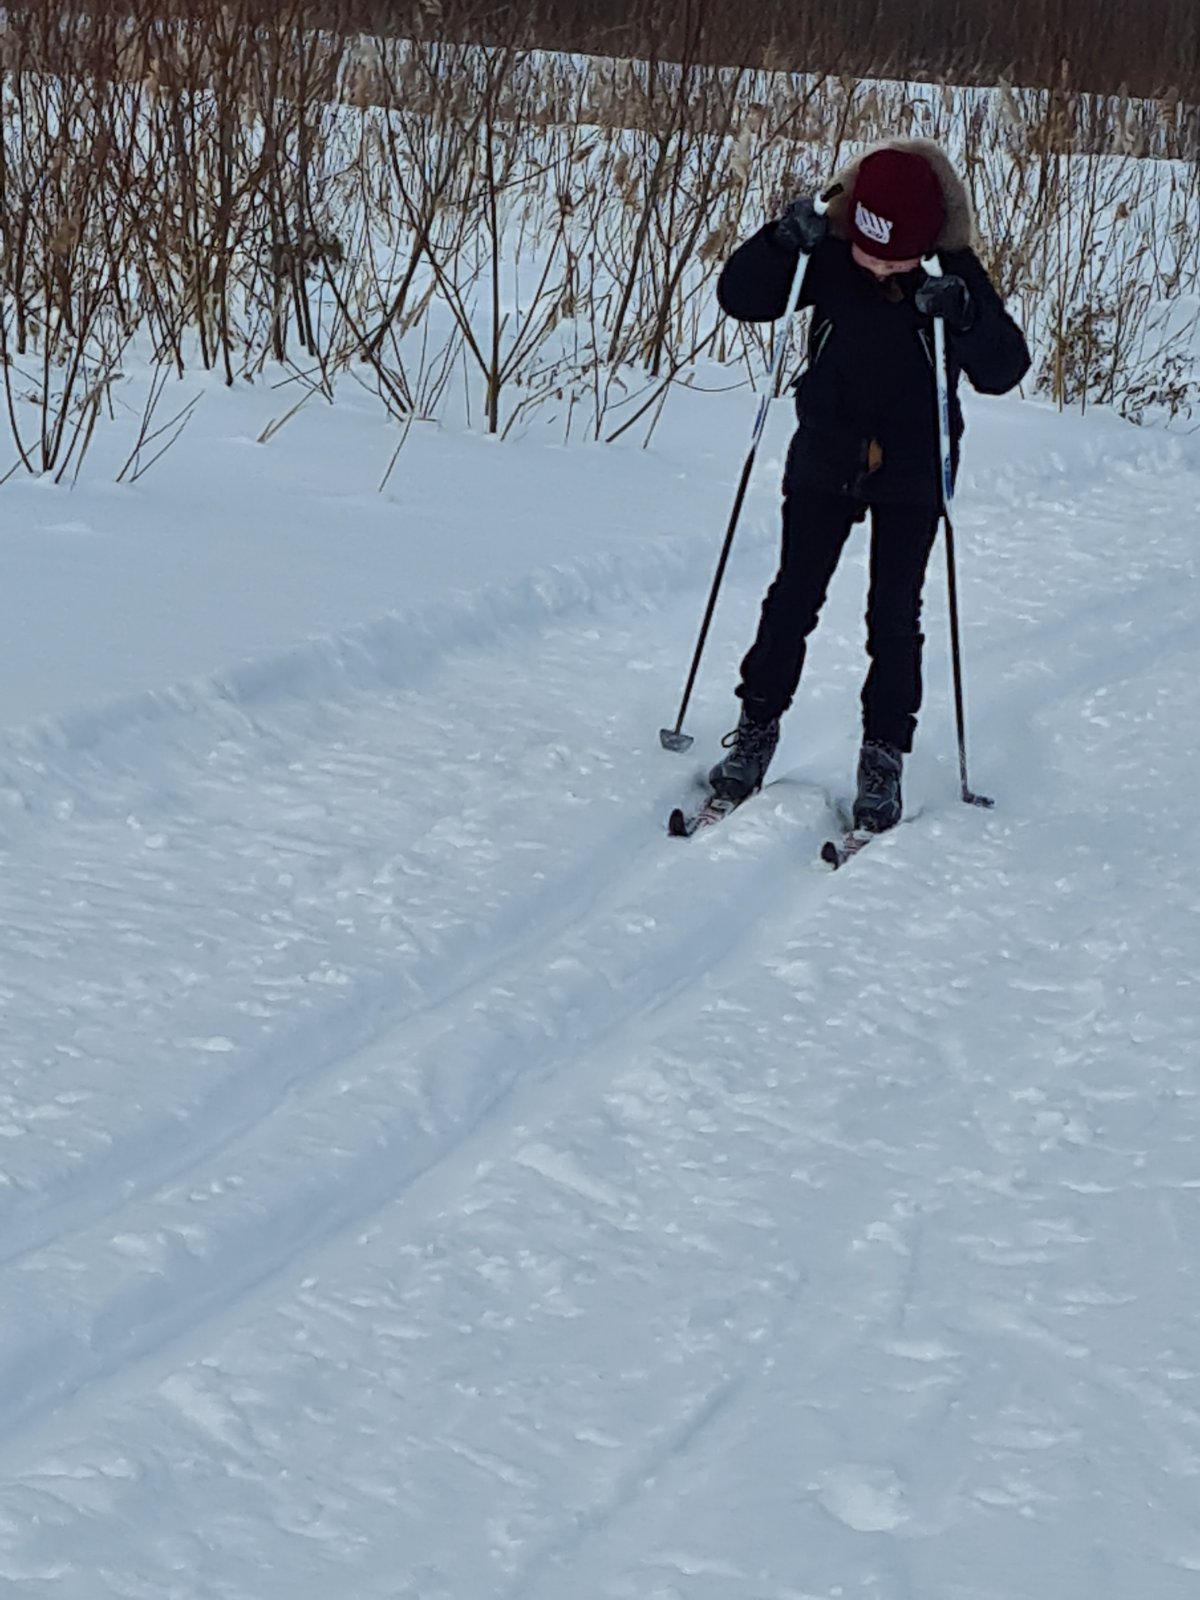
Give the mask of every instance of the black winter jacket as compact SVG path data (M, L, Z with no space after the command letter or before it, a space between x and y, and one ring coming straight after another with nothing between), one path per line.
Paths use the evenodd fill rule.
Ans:
M806 368L794 387L799 425L788 455L787 486L843 493L863 503L940 504L940 474L932 319L919 313L912 298L927 276L922 269L879 282L853 261L847 240L829 236L807 260L800 305L813 307ZM962 277L970 293L974 317L967 333L947 332L955 467L963 423L957 392L961 372L980 393L1003 394L1019 384L1031 364L1027 346L972 249L940 252L944 270ZM742 321L770 321L786 315L798 254L777 242L773 222L740 246L725 265L718 282L718 301L728 314Z

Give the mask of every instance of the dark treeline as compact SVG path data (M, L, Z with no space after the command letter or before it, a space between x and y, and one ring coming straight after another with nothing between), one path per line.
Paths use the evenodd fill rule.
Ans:
M606 57L867 78L914 79L963 85L1009 84L1027 88L1200 103L1200 0L235 0L235 14L301 27L358 30L373 35L575 52ZM78 0L77 6L59 8L64 19L83 12L146 17L143 0ZM207 0L162 0L147 9L161 20L204 16ZM43 11L39 0L13 0L10 18Z
M917 78L992 85L1001 79L1023 86L1148 97L1174 95L1193 103L1200 98L1200 0L664 0L354 0L353 13L374 30L630 57L859 76ZM312 0L312 12L345 15L341 0Z

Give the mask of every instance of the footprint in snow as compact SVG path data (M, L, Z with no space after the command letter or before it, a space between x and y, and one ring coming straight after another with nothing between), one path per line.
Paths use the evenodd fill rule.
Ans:
M908 1519L902 1485L894 1472L889 1468L872 1466L848 1466L827 1472L817 1490L817 1501L832 1516L853 1530L866 1533L893 1530Z

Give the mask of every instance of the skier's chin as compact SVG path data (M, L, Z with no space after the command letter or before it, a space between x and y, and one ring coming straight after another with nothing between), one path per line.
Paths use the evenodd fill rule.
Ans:
M878 279L901 275L914 271L920 264L920 258L905 259L897 261L887 260L873 256L854 243L851 250L852 258L858 266Z

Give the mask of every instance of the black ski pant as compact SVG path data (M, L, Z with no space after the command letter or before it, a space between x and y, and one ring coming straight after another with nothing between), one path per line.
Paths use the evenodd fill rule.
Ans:
M871 507L870 582L866 616L869 669L862 691L863 738L885 741L906 752L911 750L922 695L920 618L923 581L940 519L936 508L898 504ZM738 694L757 721L780 717L791 704L802 674L808 637L814 629L831 580L853 524L864 516L864 506L848 497L785 486L781 563L763 603L757 637L742 663Z

